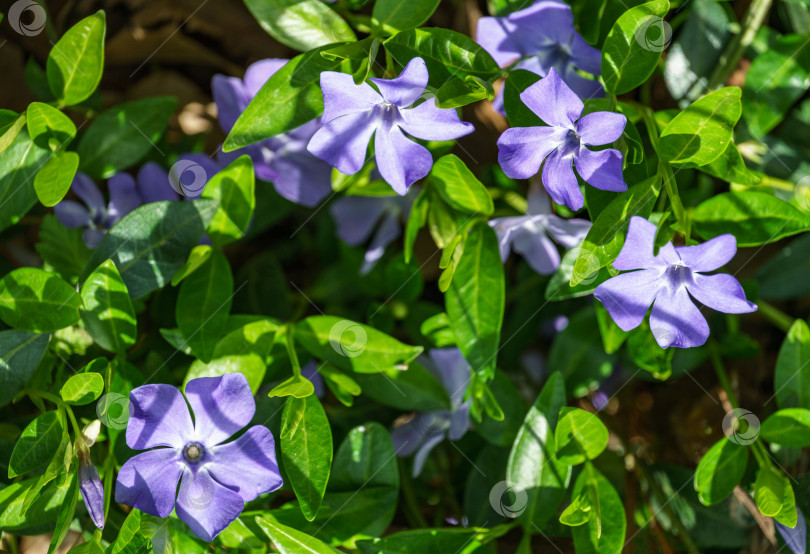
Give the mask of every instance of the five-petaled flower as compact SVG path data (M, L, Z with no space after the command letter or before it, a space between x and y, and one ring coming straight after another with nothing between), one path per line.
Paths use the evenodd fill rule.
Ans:
M510 249L523 255L528 264L538 273L544 275L554 273L560 264L560 254L549 236L566 248L573 248L584 238L591 226L591 222L583 219L565 219L552 213L548 197L536 186L532 185L529 190L528 197L527 215L498 218L489 221L489 225L495 229L498 238L502 260L505 262L509 255Z
M550 126L518 127L507 129L498 140L498 161L508 177L524 179L535 175L543 164L542 181L553 201L576 211L582 208L585 202L572 166L587 183L599 189L620 192L628 190L622 174L622 154L616 149L593 151L586 147L610 144L620 137L626 125L626 116L611 112L596 112L583 116L584 104L560 78L555 70L551 69L548 75L522 92L520 96L523 103Z
M203 540L210 541L238 517L244 508L244 503L255 499L258 495L276 490L283 484L276 459L273 436L267 428L261 425L252 426L236 440L228 443L222 443L249 423L255 412L255 403L246 378L240 372L216 377L205 377L189 381L185 387L186 399L177 388L163 384L149 384L134 389L130 394L130 417L126 432L126 442L131 449L150 449L127 460L118 474L115 496L116 502L134 507L154 516L167 517L175 507L177 515ZM193 422L188 404L193 411Z
M577 70L596 75L601 74L601 53L585 41L574 28L574 21L570 6L559 0L539 0L529 7L512 13L505 17L483 17L479 19L476 34L476 41L488 51L499 65L505 66L517 61L515 68L528 70L544 77L553 67L563 79L580 97L587 98L602 96L602 88L598 81L582 77ZM496 108L501 112L502 94L496 100Z
M599 285L593 294L605 307L618 326L626 332L640 325L651 304L650 327L657 342L663 349L671 346L683 348L699 346L705 343L709 335L709 328L706 320L691 298L706 306L724 313L746 313L755 311L758 307L747 300L739 282L729 274L705 275L701 273L716 270L732 259L736 252L736 238L729 234L721 235L699 245L674 247L670 241L660 248L658 254L654 255L656 226L642 217L635 216L631 218L626 240L613 265L618 271L638 270L616 276Z
M411 184L428 174L433 162L430 152L408 136L425 140L452 140L473 132L472 124L461 121L455 109L442 109L437 107L433 96L419 103L428 83L428 70L423 58L413 58L397 78L391 79L371 78L379 92L366 82L356 86L351 75L337 72L324 72L319 76L324 100L323 125L310 140L308 150L343 173L351 175L360 171L365 163L367 147L373 135L376 164L382 177L399 195L405 195Z

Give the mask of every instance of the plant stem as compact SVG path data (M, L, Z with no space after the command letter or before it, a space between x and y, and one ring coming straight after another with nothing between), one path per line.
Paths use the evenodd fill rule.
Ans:
M689 225L684 207L680 198L673 171L670 165L664 162L659 162L658 173L661 175L665 189L669 197L673 212L681 227L681 229L687 241L689 238Z
M795 320L790 316L768 303L761 300L757 302L758 310L762 315L777 327L786 333L790 330Z
M741 25L742 29L728 44L717 63L716 67L709 80L706 88L711 91L723 85L736 68L746 48L750 45L763 22L766 15L772 4L772 0L753 0Z

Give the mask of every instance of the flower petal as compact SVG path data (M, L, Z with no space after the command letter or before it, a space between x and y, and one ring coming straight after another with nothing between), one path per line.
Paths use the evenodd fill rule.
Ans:
M246 377L241 373L230 373L217 377L203 377L191 380L185 385L185 393L194 415L194 426L196 437L208 447L218 444L230 437L249 423L255 413L255 402Z
M118 474L115 489L115 499L117 503L133 507L151 515L159 517L167 517L172 511L175 505L177 486L185 467L180 452L172 448L161 448L138 454L125 462Z
M556 246L552 242L545 233L545 229L537 226L523 226L512 233L512 248L514 252L521 254L534 271L542 275L548 275L555 272L560 263L560 256Z
M630 222L624 244L619 254L612 264L615 269L622 270L646 269L658 265L654 254L654 245L657 226L640 216L632 216Z
M412 475L415 477L420 474L427 459L432 449L444 440L445 436L445 431L436 431L426 437L414 456L413 471Z
M546 221L546 227L551 237L558 243L567 248L573 248L583 240L592 226L591 222L587 220L577 218L565 219L555 215L549 215Z
M657 343L663 348L673 347L686 348L700 346L705 343L709 335L709 328L705 319L690 297L685 287L679 287L674 292L668 287L662 287L654 302L650 317L650 327Z
M334 201L330 207L330 212L335 222L338 237L349 245L355 246L367 241L377 223L384 213L386 205L390 202L390 198L382 197L346 196Z
M421 145L406 137L399 128L395 126L386 131L385 129L378 129L375 135L375 161L384 180L399 194L404 196L412 184L429 173L433 163L432 157L429 151Z
M537 181L531 181L527 195L527 213L530 215L548 215L552 213L550 200L548 195L542 188Z
M89 225L91 221L91 216L87 209L77 202L69 200L63 200L54 207L54 212L59 221L65 226L69 228L75 228Z
M622 166L622 155L618 150L610 149L599 151L591 151L582 145L574 158L575 165L580 176L589 184L597 189L618 192L625 192L628 188L623 179Z
M572 159L561 155L558 150L554 150L547 158L542 171L542 180L547 192L555 203L567 206L572 210L576 211L582 208L584 204L584 199L573 170Z
M332 193L331 182L332 167L308 152L302 151L274 157L269 166L275 175L271 180L277 192L288 200L307 207L312 207Z
M277 490L282 484L282 480L277 462L273 436L269 429L259 424L247 430L241 437L234 441L211 448L211 461L204 466L218 482L237 492L245 502L251 501L259 495Z
M410 106L418 100L428 84L429 75L425 62L421 57L412 58L399 75L392 79L372 78L368 79L376 84L384 100L402 108Z
M684 246L676 247L675 250L682 261L694 271L703 272L713 271L723 266L731 260L736 253L736 238L730 234L725 234L713 238L701 244L693 246Z
M98 229L92 228L86 228L82 233L82 237L83 241L88 247L92 249L96 247L102 239L106 233L106 231Z
M324 104L324 113L322 117L322 123L328 123L341 116L370 112L374 105L381 103L383 99L366 81L360 85L355 84L352 76L344 73L327 71L320 74L320 83L323 94Z
M201 467L194 473L187 467L183 473L176 505L176 512L179 518L186 523L199 538L210 543L217 535L235 520L244 508L244 502L240 494L220 484L211 476L206 467Z
M555 69L559 70L563 80L578 97L584 100L604 97L604 90L599 81L583 77L577 72L573 64L569 62L567 65L561 68L555 65Z
M564 141L564 133L553 127L513 127L503 132L497 142L498 150L498 162L506 175L514 179L528 179L539 171L544 159Z
M325 385L324 380L318 370L318 364L313 360L305 364L301 369L301 375L310 381L313 385L314 393L317 398L323 398L325 395Z
M364 263L361 269L361 274L367 274L384 254L386 247L399 237L401 232L401 225L398 213L389 212L384 217L382 222L374 234L373 238L369 247L364 256Z
M693 297L704 305L718 311L725 313L749 313L757 310L757 306L746 299L745 294L738 280L731 275L727 274L704 275L697 273L693 273L694 284L687 285L688 291Z
M416 413L411 420L394 428L390 433L392 441L396 454L400 457L406 457L412 455L424 441L429 427L429 423L432 419L431 414L420 413Z
M247 106L250 99L245 90L242 80L234 77L227 77L223 75L217 74L212 79L211 85L213 98L217 108L217 116L220 126L224 132L229 133L238 118Z
M99 189L93 181L84 173L78 172L75 177L71 185L71 189L85 204L88 208L91 214L102 213L106 211L104 199Z
M575 30L571 37L571 41L569 45L571 65L593 75L601 75L601 64L602 54L600 50L592 46L586 41Z
M547 124L556 127L563 127L567 129L575 129L575 122L580 116L584 108L582 101L563 81L553 67L544 78L525 89L520 95L521 101Z
M470 406L469 401L459 406L451 415L450 426L448 432L448 438L454 441L460 439L470 427L470 421L469 416Z
M257 61L250 65L247 69L244 76L244 88L248 99L252 99L271 76L283 67L290 60L286 59L270 58Z
M118 220L141 205L141 199L136 190L135 179L130 175L126 173L119 173L108 179L108 187L110 198L108 212L109 216Z
M166 384L149 384L138 387L130 392L130 416L126 430L126 443L132 449L141 450L158 446L183 447L185 443L193 437L194 429L185 399L177 388Z
M357 173L364 165L369 142L376 129L371 116L370 112L360 112L334 119L321 127L313 136L307 146L308 151L345 174L350 175Z
M104 529L104 492L97 469L92 463L80 463L79 470L80 491L85 505L96 527L100 529Z
M791 528L777 521L774 521L776 527L786 544L793 554L805 554L807 551L807 529L805 520L801 509L797 508L797 525Z
M399 124L400 128L412 136L424 140L451 140L459 138L473 132L475 127L470 123L461 121L456 109L443 109L436 107L435 98L428 98L416 108L400 110L400 114L404 121Z
M591 113L584 116L577 121L577 134L580 136L581 142L587 145L603 145L611 143L619 139L624 131L627 120L625 115L618 113L604 111Z
M502 262L506 262L510 253L513 233L533 217L531 216L516 216L512 217L497 218L489 221L488 223L495 231L498 239Z
M139 171L137 176L136 185L139 194L143 204L161 201L171 201L178 200L179 197L172 187L168 177L168 173L164 169L154 162L147 162Z
M516 25L504 17L481 17L478 21L476 30L475 39L493 58L499 66L507 65L525 54L523 44L518 40L520 37L515 36Z
M594 297L602 303L615 323L624 331L632 330L641 324L648 309L655 299L661 286L660 279L663 271L654 269L648 269L618 275L600 284L594 291Z

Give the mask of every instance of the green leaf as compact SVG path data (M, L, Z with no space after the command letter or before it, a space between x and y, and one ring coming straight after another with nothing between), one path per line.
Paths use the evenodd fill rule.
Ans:
M767 193L750 191L721 193L712 197L698 205L694 211L695 228L699 235L707 240L726 233L732 233L736 238L739 247L756 246L777 241L785 237L810 230L810 216L800 211L787 202Z
M37 483L39 477L32 477L23 481L13 483L0 490L0 527L6 532L20 531L48 524L53 530L53 524L68 492L68 486L58 487L53 484L45 488L27 510L23 511L22 508L27 494Z
M601 346L599 325L592 308L586 307L572 315L566 328L555 336L548 359L549 366L560 372L564 376L569 392L575 397L582 397L597 388L598 383L612 373L615 356L607 354Z
M305 51L339 42L355 41L356 37L351 28L329 5L318 0L244 0L246 6L265 31L281 43L296 50Z
M543 126L542 120L524 104L520 98L520 94L528 87L540 80L540 76L530 71L518 69L510 72L503 84L504 106L510 125L517 127L524 127Z
M46 65L46 71L49 87L56 99L63 105L71 105L78 104L87 99L97 87L101 79L104 63L104 41L106 29L106 20L104 11L100 11L83 19L69 29L59 41L55 44L48 57Z
M361 554L487 554L491 551L481 543L480 529L470 528L439 528L435 529L419 529L402 531L371 540L364 540L356 542Z
M27 490L22 507L23 514L28 511L44 487L53 481L58 476L70 470L75 455L70 438L66 430L63 434L58 448L55 454L43 472L38 478L34 485Z
M78 154L74 152L61 151L53 155L37 173L34 179L34 189L39 200L45 207L52 207L59 203L67 193L76 174L80 162Z
M28 131L33 141L41 147L56 151L63 148L72 141L77 132L75 124L61 111L47 104L39 102L32 102L26 110Z
M66 500L62 505L58 513L55 527L48 550L48 554L52 554L62 543L66 536L73 520L79 495L79 476L77 470L73 469L67 477L67 484Z
M759 510L764 516L772 517L778 514L783 508L786 497L786 490L791 487L788 480L781 472L770 465L766 465L761 467L757 475L755 486L754 497Z
M201 244L193 248L184 266L177 271L172 278L171 285L175 286L195 271L210 258L212 251L211 245Z
M42 332L51 332L74 324L79 321L79 309L82 303L82 299L71 286L58 276L36 268L24 267L12 271L0 279L0 319L12 327L23 331Z
M381 29L393 33L420 26L427 21L439 5L439 0L376 0L372 12L372 24Z
M141 531L142 512L134 508L127 516L118 532L114 543L106 550L106 554L137 554L141 552L147 551L149 542Z
M665 0L655 0L632 8L623 13L614 24L605 41L602 51L601 71L607 91L616 94L624 94L642 84L651 76L657 65L662 53L668 42L664 35L669 27L662 19L669 10L669 2Z
M0 331L0 407L6 404L23 389L34 372L47 348L50 337L48 334L38 334L15 330Z
M774 378L774 386L777 404L781 408L801 408L810 409L810 328L804 320L797 319L793 324L781 346L776 363Z
M132 299L136 299L168 284L173 276L183 265L193 247L197 245L208 223L215 213L218 204L209 198L184 202L163 201L146 204L129 213L106 234L95 249L83 275L85 277L104 260L111 259L119 271Z
M268 79L236 121L223 146L223 151L228 152L291 130L323 114L323 98L319 83L322 71L337 71L343 61L339 59L328 60L319 53L333 47L322 47L302 54L292 59Z
M351 429L337 450L334 462L334 471L330 477L329 491L354 491L362 487L383 488L399 490L399 473L393 444L388 431L378 423L373 422ZM393 516L393 505L391 511Z
M315 517L323 499L330 472L332 459L332 435L327 417L319 401L313 394L304 398L289 397L286 402L282 416L282 424L280 437L282 461L291 485L297 497L303 514L308 521L312 521Z
M782 509L774 517L775 520L785 526L792 528L796 527L798 520L798 515L796 506L795 495L793 488L789 480L785 479L785 492L782 505Z
M269 397L281 397L290 396L301 399L314 394L314 386L312 382L302 375L294 375L274 387L268 394Z
M737 87L725 87L701 97L669 122L661 133L658 152L660 160L671 163L693 163L699 166L711 163L723 154L731 141L734 127L739 119L742 111L741 100L741 90Z
M511 450L507 464L506 479L514 495L526 495L525 513L524 520L529 527L532 523L541 528L556 514L558 506L563 500L571 473L571 468L554 460L555 447L554 432L557 425L558 415L566 400L565 386L561 373L555 372L549 378L537 399L526 415Z
M409 264L413 256L413 247L419 232L427 222L428 212L430 205L426 189L422 189L412 205L405 228L404 251L404 261Z
M621 498L609 481L597 470L589 464L576 480L572 493L574 497L581 495L586 489L593 514L586 524L572 528L575 551L579 554L588 554L592 553L605 554L620 554L623 550L627 526L625 510Z
M10 478L40 469L47 465L55 455L59 447L65 427L65 417L62 411L50 411L39 416L26 426L12 451L9 463L8 474Z
M587 460L593 460L603 452L608 442L608 431L597 415L578 408L570 408L566 407L561 410L558 423L555 432L555 442L557 446L556 456L559 462L568 465L575 465L583 463Z
M96 343L107 351L115 353L121 352L135 343L137 336L137 323L134 309L126 286L112 260L106 260L92 272L82 286L81 293L84 304L84 309L81 314L83 322Z
M736 444L725 437L712 446L701 459L696 469L694 477L694 488L701 503L708 506L720 503L730 495L741 480L747 465L748 455L747 447Z
M267 514L256 518L256 522L259 527L273 543L281 554L332 554L336 551L318 539L304 533L293 528L280 524L271 514Z
M233 279L227 258L220 251L213 251L210 259L181 283L176 308L176 318L179 328L195 355L207 362L211 360L217 343L221 337L229 314L233 295Z
M592 516L593 512L589 495L583 492L573 498L571 504L564 510L559 519L560 523L569 526L577 526L582 525L588 522Z
M763 438L769 442L789 447L799 447L810 446L810 410L803 408L784 408L771 415L761 425L760 432Z
M116 173L137 163L152 149L163 134L177 103L176 98L169 96L140 99L120 104L101 113L89 126L78 143L77 150L81 160L80 170L96 179L108 178Z
M495 96L495 91L490 81L482 79L474 75L469 75L462 79L453 77L443 84L436 92L436 97L435 101L437 106L444 109L462 107L477 101L485 99L492 100Z
M39 242L35 246L37 252L46 263L46 269L55 271L64 279L72 284L76 282L90 257L91 253L83 241L81 228L69 229L63 226L53 214L47 214L43 219L39 231Z
M489 216L493 213L494 208L491 196L482 183L476 178L463 161L453 154L447 154L434 163L430 176L430 183L438 192L441 197L453 208L462 212L477 215Z
M353 376L362 389L364 395L384 405L403 410L424 412L450 409L450 400L443 386L432 373L417 362L412 362L406 371L391 369L373 374L357 374Z
M26 114L18 114L10 110L0 110L0 153L4 152L13 142L16 138L21 130L26 126Z
M37 196L31 181L36 173L46 161L49 151L34 144L25 129L21 129L14 140L0 155L0 231L18 222L34 205L37 201Z
M810 294L810 279L805 278L807 274L804 262L810 258L810 234L804 234L789 243L778 253L761 266L755 275L759 285L759 296L766 300L784 300L796 298Z
M245 234L252 217L255 206L255 176L252 159L247 155L242 155L210 179L203 190L202 197L219 201L219 206L207 229L208 236L215 245L223 245L242 238Z
M662 179L656 175L632 186L626 191L615 197L600 213L589 230L579 250L570 281L572 287L593 279L598 272L615 260L624 244L630 220L634 216L649 217L654 207L661 189Z
M463 79L470 75L486 80L493 80L501 70L490 54L468 36L448 29L436 28L420 28L404 31L396 34L383 43L386 49L400 65L405 66L412 58L421 57L425 62L429 72L429 84L438 88L452 77Z
M491 379L495 370L505 303L505 280L496 233L484 222L473 227L466 241L462 257L456 268L454 277L445 295L446 309L456 336L459 348L475 372Z
M422 347L409 346L371 327L342 318L323 315L325 316L310 316L294 325L294 340L317 358L332 363L340 368L361 373L376 373L409 364L423 351Z
M103 392L104 388L104 378L98 373L81 373L72 376L63 386L60 391L60 395L67 403L75 405L85 405L99 398Z

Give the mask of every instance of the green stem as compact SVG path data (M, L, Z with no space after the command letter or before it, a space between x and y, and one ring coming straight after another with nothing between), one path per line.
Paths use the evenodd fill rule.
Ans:
M292 367L295 376L301 376L301 367L295 348L292 328L289 326L285 326L285 331L286 335L285 340L286 348Z
M786 333L790 330L795 320L790 316L768 303L760 300L757 303L759 313L762 315L777 327Z
M794 183L775 177L763 174L756 173L761 178L759 186L766 186L791 192L793 192L796 190L796 186Z
M24 393L30 396L36 396L56 404L65 410L70 420L72 426L77 437L82 435L80 428L70 406L59 397L53 394L41 391L29 389L25 389Z
M672 167L667 163L659 162L658 172L662 177L664 186L670 201L675 216L679 223L687 241L689 237L689 226L685 209L680 198Z
M707 84L707 89L711 91L723 85L737 67L744 52L751 43L762 24L773 0L753 0L741 25L742 29L728 44L717 63L716 67Z

